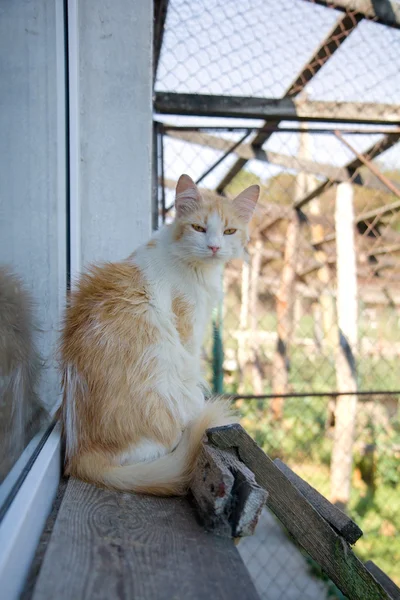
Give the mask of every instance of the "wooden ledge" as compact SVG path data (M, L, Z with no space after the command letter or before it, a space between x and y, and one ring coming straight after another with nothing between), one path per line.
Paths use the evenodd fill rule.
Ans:
M123 599L158 600L237 600L257 600L258 595L232 540L207 533L198 522L194 509L185 498L160 498L108 491L71 478L68 483L52 532L33 593L32 600L100 600Z
M34 600L108 600L112 598L150 600L229 600L256 600L258 596L248 572L235 548L232 538L252 534L264 503L270 508L294 538L322 568L350 600L400 600L400 590L371 560L364 565L355 555L350 546L363 534L355 523L280 461L270 459L239 424L207 430L191 491L197 513L187 498L158 498L103 490L74 479L69 480L50 538L32 596Z

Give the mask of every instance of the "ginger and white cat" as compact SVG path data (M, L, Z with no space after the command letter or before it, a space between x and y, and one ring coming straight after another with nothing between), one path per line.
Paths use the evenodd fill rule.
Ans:
M62 409L63 428L66 441L66 472L85 480L116 489L163 495L184 494L190 482L203 435L207 428L229 423L233 420L228 404L219 399L205 401L201 365L201 346L212 308L218 300L223 266L229 260L243 256L248 238L248 225L259 197L259 186L251 186L232 201L226 199L206 200L188 175L182 175L177 183L174 222L165 226L125 261L93 267L81 277L66 314L61 346L64 391Z

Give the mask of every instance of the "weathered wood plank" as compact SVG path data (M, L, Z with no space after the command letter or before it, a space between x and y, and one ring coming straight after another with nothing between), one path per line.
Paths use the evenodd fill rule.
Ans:
M275 459L274 463L287 478L303 495L318 512L335 530L339 534L350 544L354 544L363 534L361 530L354 521L353 521L343 512L338 508L332 504L314 488L295 473L284 463L279 459Z
M294 327L294 311L296 272L298 268L299 250L299 241L302 223L300 211L292 210L291 218L287 226L283 266L278 290L276 296L277 333L278 337L272 364L272 389L275 396L271 401L271 409L274 420L279 420L283 417L284 394L288 393L289 377L288 361L290 353L289 349Z
M34 592L33 600L109 600L115 598L149 600L195 600L258 598L247 571L231 540L208 534L196 520L194 511L186 499L149 497L103 490L71 478L64 496Z
M370 170L372 174L376 177L386 186L389 191L397 197L400 198L400 191L397 185L384 175L379 168L366 157L361 153L356 150L343 136L340 132L336 131L335 132L336 137L357 157L360 162Z
M255 148L249 143L243 143L233 151L234 154L247 160L255 160L279 166L297 171L301 171L320 176L332 178L341 181L347 181L349 177L348 171L344 168L340 168L327 164L319 163L299 157L286 155ZM172 138L202 146L224 151L228 150L232 145L232 141L212 135L206 133L174 130L167 130L167 135Z
M394 600L400 600L400 590L396 584L372 561L366 561L365 566L368 570L373 576L382 586L390 596Z
M378 156L390 148L398 142L400 134L387 134L380 140L372 145L364 154L370 160ZM315 189L298 199L294 204L294 208L301 208L310 201L328 190L336 183L337 179L327 179L327 180L317 185ZM349 179L354 177L355 172L362 164L359 158L355 158L345 165L343 168L347 170ZM364 176L362 181L358 181L363 185L367 184L371 188L371 184L366 182ZM357 183L358 177L352 182ZM378 188L374 182L374 187Z
M216 534L235 538L248 536L253 534L267 497L267 492L256 483L253 473L239 460L233 451L227 450L219 450L207 444L203 444L191 489L194 501L199 517L206 528Z
M286 97L292 97L302 92L307 83L317 74L322 67L347 38L357 25L361 18L357 15L348 15L346 14L337 21L311 57L308 62L301 70L289 86L284 95ZM239 157L226 174L216 188L219 193L223 192L225 188L246 163L247 159ZM264 131L261 129L254 138L251 145L256 149L260 149L263 145L272 135L272 131ZM269 120L264 123L265 127L273 125L279 125L279 119L274 121Z
M170 114L215 117L230 117L235 118L292 120L297 121L346 122L365 124L400 124L400 105L356 102L332 102L300 100L287 97L281 99L231 96L225 96L160 92L155 92L154 107L157 113Z
M271 410L274 420L279 420L283 417L284 396L289 390L289 374L290 348L295 327L295 294L296 274L299 268L300 241L302 225L304 221L301 211L292 209L290 219L286 231L283 266L281 272L279 288L276 298L277 333L278 339L272 362L272 391L275 396L271 401ZM299 141L298 160L309 160L311 153L311 139L308 132L308 125L303 122ZM294 201L310 189L311 185L310 178L303 171L296 174L294 190Z
M379 218L386 216L385 215L392 214L400 210L400 201L396 201L387 205L376 208L366 212L356 217L355 222L358 223L358 222L372 220L378 217Z
M267 505L298 542L322 568L350 600L392 600L388 594L369 572L355 555L348 544L334 530L253 440L239 424L209 430L207 434L210 442L220 449L235 448L239 457L254 474L257 482L268 491Z
M250 144L244 143L234 149L232 153L243 159L244 163L250 160L254 160L283 167L291 170L328 178L328 180L318 185L316 189L295 201L294 208L300 208L312 198L326 190L337 182L348 181L356 168L338 167L328 164L318 163L309 159L277 153L254 147ZM168 137L225 152L233 146L231 141L217 136L199 132L173 129L166 131ZM355 180L353 185L362 185L368 188L386 192L390 198L386 185L380 181L378 177L372 174L367 174L359 181Z
M332 8L352 13L357 13L368 19L375 21L382 24L396 28L400 28L400 5L396 2L392 0L380 0L376 1L372 0L306 0L311 2Z

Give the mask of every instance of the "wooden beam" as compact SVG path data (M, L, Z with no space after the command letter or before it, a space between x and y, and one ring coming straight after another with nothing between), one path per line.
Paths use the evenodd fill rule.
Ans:
M382 138L372 145L368 150L364 152L364 156L367 156L369 160L372 160L383 153L394 145L398 142L400 138L400 134L396 132L392 134L391 133L387 134ZM363 164L358 158L354 158L353 160L346 164L346 168L351 172L357 170Z
M267 497L267 492L256 483L253 474L238 458L234 452L227 450L219 450L204 441L198 458L194 475L190 489L198 515L203 525L207 530L219 535L236 538L248 536L253 534Z
M208 430L207 435L211 444L220 449L235 448L239 457L254 474L258 484L268 491L267 505L295 539L309 554L348 598L363 600L391 600L390 596L358 559L344 539L338 534L312 504L291 482L239 424Z
M233 153L247 161L250 160L255 160L278 166L298 172L301 171L323 177L335 178L339 181L346 181L349 177L347 170L343 169L327 164L319 163L299 157L286 155L260 149L256 149L249 143L244 143L236 148ZM193 132L173 130L167 132L168 137L221 151L225 151L232 147L232 141L217 137L213 135L197 132Z
M307 193L302 197L294 201L293 206L294 209L301 209L312 200L317 197L323 194L327 190L334 185L335 181L331 179L328 179L317 185L314 189Z
M333 26L331 30L314 53L297 77L286 91L285 96L292 97L302 92L306 85L319 71L348 37L362 19L362 14L352 13L342 15Z
M194 598L198 600L228 600L257 599L258 595L232 540L207 533L197 520L195 512L186 498L159 498L104 490L78 480L70 479L51 535L33 594L33 600L76 600L80 599L105 600L120 598L151 599Z
M286 97L292 97L303 91L305 86L319 71L327 61L347 38L357 25L360 19L357 15L346 15L338 19L338 20L325 38L298 75L287 89L284 95ZM216 188L219 193L223 192L225 188L235 176L245 165L247 160L240 157L230 169ZM255 137L252 143L253 147L260 149L273 133L261 130ZM279 120L274 121L266 121L263 126L279 125Z
M280 280L279 290L276 296L277 343L272 362L272 390L275 395L271 400L271 409L274 420L280 420L283 416L284 399L280 396L289 392L289 380L290 348L295 328L295 312L294 312L296 297L295 293L296 273L298 269L301 226L303 222L301 211L291 209L290 219L286 231L284 257ZM300 136L298 154L298 160L310 159L311 151L311 141L307 124L302 124L303 130ZM303 172L296 174L294 190L295 198L304 194L310 187L310 177Z
M252 249L250 271L250 295L249 299L250 317L250 331L254 333L258 330L259 289L259 285L261 270L262 253L263 245L262 241L259 237L255 242ZM255 394L263 394L265 384L258 353L258 348L256 344L251 343L249 349L251 352L251 364L252 388Z
M335 182L348 181L351 176L349 167L336 167L328 164L320 163L310 160L255 148L249 143L244 143L231 151L246 162L250 160L255 160L298 172L303 172L315 175L319 177L327 177L330 181L325 181L308 195L295 202L294 208L300 208L310 200L330 187ZM213 135L200 132L174 129L166 132L169 137L190 143L224 152L232 149L232 141ZM387 192L387 186L380 181L378 177L368 174L360 183L354 181L355 185L362 185L367 188Z
M379 219L389 214L392 214L400 210L400 201L399 201L375 208L355 216L355 224L359 223L364 222L372 221L377 218ZM336 235L333 233L331 233L317 243L316 246L319 246L323 244L332 242L336 239ZM373 249L370 254L377 254ZM387 251L398 251L394 249L392 249ZM385 253L383 249L379 254Z
M302 121L339 122L345 122L365 124L400 124L400 105L370 103L307 101L287 97L282 99L209 95L163 92L155 92L155 109L158 113L167 114L213 117L252 119L272 119Z
M367 283L359 282L360 299L364 302L368 304L390 305L392 299L395 305L400 307L400 287L387 287L387 281L381 280L374 286L368 277ZM295 292L302 297L317 300L320 298L320 289L316 286L309 284L305 284L300 281L296 281ZM278 290L279 282L276 277L262 275L259 281L271 295L276 295ZM388 281L393 284L392 278Z
M300 277L300 279L304 279L307 276L315 272L315 271L319 271L322 268L327 265L335 265L336 263L336 255L335 257L329 258L324 261L326 262L318 261L312 262L312 263L308 265L305 269L298 273L298 277Z
M239 326L241 333L249 330L248 324L249 322L250 286L250 267L248 261L243 261L241 277L241 296L240 315ZM244 392L245 376L245 371L248 359L247 340L242 336L238 341L238 350L237 354L239 369L239 384L238 389L240 394Z
M364 564L367 569L385 590L390 596L394 600L400 600L400 589L373 561L369 560Z
M395 253L400 252L400 243L396 243L398 244L390 244L390 245L373 248L371 250L367 252L368 256L374 256L378 255Z
M358 223L364 221L369 221L379 217L379 218L383 217L388 214L396 212L400 210L400 201L398 201L393 203L376 208L361 214L356 217L355 222Z
M154 0L154 7L153 5L154 13L153 38L153 86L157 76L157 71L162 48L163 38L165 28L165 24L169 0Z
M395 184L390 181L371 161L371 160L364 157L362 153L358 152L343 136L340 132L336 131L335 132L336 137L357 157L357 159L364 165L384 184L391 193L400 198L400 191Z
M400 138L400 134L396 133L394 134L387 134L380 140L372 145L364 154L366 156L371 160L375 158L396 144ZM313 190L297 200L293 205L294 208L303 208L309 201L325 192L336 183L336 180L328 179L318 185ZM355 172L363 163L357 158L356 158L346 164L344 168L348 171L348 179L354 177ZM353 182L356 183L356 178Z
M364 18L374 21L381 24L396 28L400 28L400 5L395 0L306 0L324 6L343 11L349 14L360 15Z
M275 459L274 463L282 472L325 519L348 543L353 544L363 535L362 531L353 520L338 508L332 504L314 488L301 478L284 463L279 459Z
M225 189L234 178L242 169L248 161L248 159L238 158L226 174L221 181L216 187L216 191L221 194L223 194ZM268 136L267 135L266 140Z

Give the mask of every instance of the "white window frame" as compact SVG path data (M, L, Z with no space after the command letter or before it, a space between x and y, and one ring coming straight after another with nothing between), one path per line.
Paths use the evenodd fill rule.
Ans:
M61 448L60 429L57 425L51 432L47 440L23 482L6 513L0 525L0 582L1 596L6 600L18 599L24 587L35 552L47 518L56 495L61 475Z

